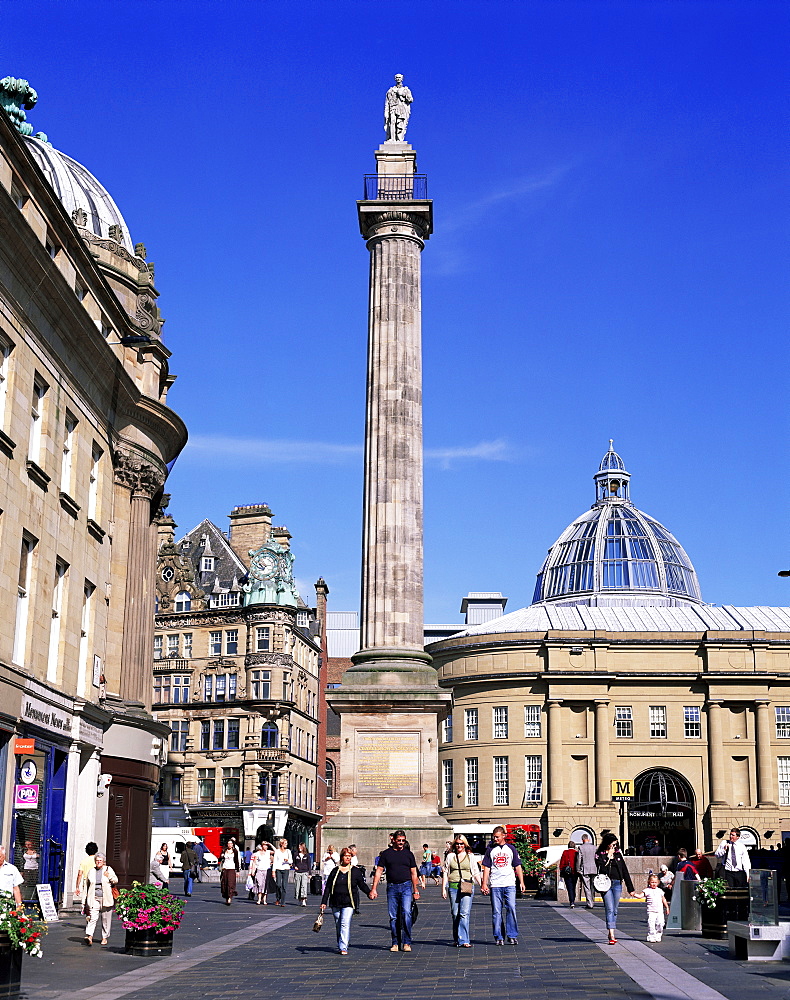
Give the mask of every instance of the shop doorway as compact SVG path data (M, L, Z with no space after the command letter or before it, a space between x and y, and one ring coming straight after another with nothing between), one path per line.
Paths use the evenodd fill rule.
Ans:
M685 847L690 853L696 846L694 793L688 781L678 773L666 768L657 768L642 773L635 779L633 800L628 811L628 843L641 855L674 855L680 847Z

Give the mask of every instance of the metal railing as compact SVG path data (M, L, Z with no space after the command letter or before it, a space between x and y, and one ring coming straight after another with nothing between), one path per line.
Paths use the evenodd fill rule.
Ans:
M397 201L427 200L427 174L394 175L376 174L366 174L364 178L364 200Z

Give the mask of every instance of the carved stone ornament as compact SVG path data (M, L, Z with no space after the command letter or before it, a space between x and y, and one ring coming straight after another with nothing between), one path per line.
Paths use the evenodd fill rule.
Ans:
M178 618L178 628L186 628L222 624L242 624L246 621L244 615L236 613L230 615L223 609L217 609L216 612L209 611L203 614L179 613ZM157 626L164 628L170 628L173 624L172 619L157 616L156 621Z
M394 222L414 228L414 233L402 232L397 233L394 238L406 238L410 236L424 241L430 234L429 219L422 213L412 213L400 211L372 212L364 216L364 235L366 239L376 234L378 228L384 226L391 226Z
M110 252L135 265L140 272L152 273L152 264L150 267L143 258L134 256L128 252L121 242L117 242L113 240L102 239L91 231L80 226L81 230L80 234L83 240ZM75 219L75 224L80 225Z
M134 319L135 324L143 331L149 333L158 334L161 328L161 324L158 317L158 310L156 306L154 298L147 292L141 292L137 298L136 311Z
M248 619L251 626L257 624L266 623L291 624L295 621L296 609L291 610L270 610L258 611L250 614Z
M72 219L75 225L82 228L86 226L88 218L85 209L78 207L73 210L72 215Z
M277 666L289 669L295 668L295 662L290 654L275 652L249 653L245 658L245 667L264 665Z
M114 475L117 483L131 489L133 494L141 494L151 499L163 486L167 475L164 467L158 468L133 452L116 449L113 454Z

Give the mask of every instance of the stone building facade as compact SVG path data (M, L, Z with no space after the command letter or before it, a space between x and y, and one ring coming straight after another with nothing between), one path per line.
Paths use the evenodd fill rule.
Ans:
M309 608L294 590L288 529L271 525L271 509L264 504L238 507L231 512L229 537L206 519L176 543L174 521L167 513L160 516L153 674L153 701L157 718L171 727L170 746L155 814L155 825L221 828L227 837L234 830L249 847L264 837L286 836L294 846L303 839L312 851L326 799L318 778L323 772L323 742L318 728L323 709L325 612L328 589L323 580L316 582L316 604Z
M159 505L168 467L187 441L184 424L166 404L170 354L162 340L153 267L142 244L133 244L126 224L109 194L85 168L51 145L24 120L37 97L26 81L5 77L0 86L0 430L0 834L25 874L25 896L32 897L36 882L50 882L56 897L69 903L76 865L88 840L98 841L124 884L146 874L152 804L166 729L150 715L150 654L156 530L151 517Z

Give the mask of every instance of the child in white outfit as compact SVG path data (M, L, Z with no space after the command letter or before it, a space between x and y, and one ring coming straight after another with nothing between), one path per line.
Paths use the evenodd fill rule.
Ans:
M647 887L643 892L636 892L631 895L646 899L648 931L646 941L656 943L661 941L665 923L664 916L670 911L663 891L660 887L659 877L654 874L650 874Z

